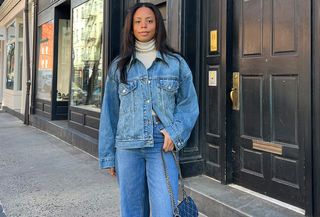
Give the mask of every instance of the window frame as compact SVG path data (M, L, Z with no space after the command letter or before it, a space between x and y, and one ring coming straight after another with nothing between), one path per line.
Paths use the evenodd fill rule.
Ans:
M5 87L5 90L10 91L22 91L22 80L24 59L23 57L24 51L24 47L23 36L24 32L22 33L22 37L20 37L20 30L19 26L22 25L22 32L24 29L24 24L21 18L16 18L6 25L6 39L4 45L5 60L4 61L5 79L4 83ZM8 82L7 78L8 74L8 56L7 58L8 47L10 44L14 44L14 56L13 83L12 89L8 87ZM9 33L8 29L14 24L14 37L12 38L11 39L8 35ZM22 51L20 51L19 43L22 43ZM21 60L21 65L19 65L19 64Z

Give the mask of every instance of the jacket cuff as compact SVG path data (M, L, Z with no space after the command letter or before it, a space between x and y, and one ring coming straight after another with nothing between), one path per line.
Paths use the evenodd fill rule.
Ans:
M165 129L168 133L175 146L176 150L176 151L180 151L184 146L184 143L181 138L176 129L174 124L173 124L171 125L170 125L166 127L165 128Z
M104 158L99 160L99 165L101 169L103 169L115 167L115 159L114 157L110 157L108 158Z

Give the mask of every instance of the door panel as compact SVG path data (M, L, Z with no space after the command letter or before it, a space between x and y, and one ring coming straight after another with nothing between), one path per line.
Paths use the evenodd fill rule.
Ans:
M204 0L202 4L203 19L202 24L203 33L202 50L203 54L202 63L203 67L201 76L202 84L201 114L200 119L202 122L200 131L201 135L200 141L203 145L203 156L205 160L205 165L204 172L205 174L226 183L227 176L226 167L226 123L225 119L226 115L226 65L224 64L226 60L226 25L227 1L217 0Z
M262 122L263 118L262 113L263 112L262 107L262 92L263 76L247 76L243 75L241 78L242 90L241 88L242 97L240 102L242 106L241 113L240 129L241 135L246 136L258 138L262 138Z
M234 182L246 187L297 206L304 208L305 196L305 155L304 148L308 145L310 129L308 119L311 109L311 102L310 39L310 1L298 0L243 0L234 2L234 30L235 34L234 65L233 70L240 72L240 111L232 111L232 140L234 148Z

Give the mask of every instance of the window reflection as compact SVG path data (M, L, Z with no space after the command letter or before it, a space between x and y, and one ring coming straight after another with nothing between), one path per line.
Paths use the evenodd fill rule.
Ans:
M102 35L103 13L103 0L91 0L73 9L73 63L73 73L72 90L71 105L81 107L87 109L98 111L101 105L102 74Z
M7 62L6 79L6 88L9 89L13 90L14 86L14 74L15 68L14 70L15 64L15 43L12 43L7 45Z
M49 22L44 24L39 27L39 55L37 79L37 98L51 101L52 80L53 60L53 43L54 29L54 25L53 20Z
M7 29L7 39L10 40L14 40L15 38L15 22L11 24Z

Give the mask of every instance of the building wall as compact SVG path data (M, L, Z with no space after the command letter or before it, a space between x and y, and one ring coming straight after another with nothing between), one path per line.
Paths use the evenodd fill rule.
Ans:
M0 27L8 28L6 27L14 21L22 22L23 28L23 37L16 40L15 52L16 54L19 42L22 43L22 50L19 50L17 55L15 57L19 55L22 56L22 61L21 65L22 69L21 79L21 89L18 90L16 86L20 81L17 80L17 74L18 62L16 57L15 60L15 79L14 86L13 90L7 89L6 86L7 56L6 53L6 45L7 41L2 41L1 45L2 51L0 51L0 55L1 59L0 64L1 69L0 70L1 75L0 82L0 99L2 103L5 108L10 110L14 110L19 113L23 114L25 106L26 80L27 77L26 72L26 62L25 58L26 54L25 41L26 38L24 29L25 25L24 15L23 11L25 2L21 0L7 0L1 5L0 10ZM29 0L29 28L30 48L32 48L32 37L33 11L33 7L32 0ZM32 49L30 53L32 54ZM20 54L23 53L23 55Z
M3 94L3 88L2 90L3 84L3 76L4 72L3 67L4 51L4 42L2 41L0 41L0 104L2 104Z

